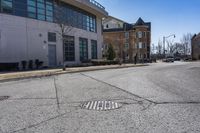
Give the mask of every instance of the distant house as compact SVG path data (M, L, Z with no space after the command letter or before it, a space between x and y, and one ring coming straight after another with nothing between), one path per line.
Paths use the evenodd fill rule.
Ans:
M140 60L149 59L150 57L150 53L151 33L151 23L149 22L145 22L140 18L138 19L136 23L132 24L127 23L121 20L117 19L113 17L108 17L107 19L103 21L103 28L104 26L103 33L103 37L104 43L103 54L106 55L107 46L110 44L112 45L116 53L116 58L121 60L121 59L126 62L133 62L135 59Z
M123 24L126 23L124 21L114 17L110 16L109 16L105 19L103 19L102 23L103 21L103 29L112 29L119 28L123 28Z
M192 38L191 42L192 48L192 59L196 60L200 60L200 33L197 35L196 33Z

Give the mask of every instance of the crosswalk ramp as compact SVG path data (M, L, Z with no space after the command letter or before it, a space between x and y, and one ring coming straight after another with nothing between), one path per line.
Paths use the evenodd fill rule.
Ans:
M100 111L104 111L116 109L120 108L122 105L122 104L116 102L110 101L88 101L83 103L82 102L81 107L82 109L95 110Z

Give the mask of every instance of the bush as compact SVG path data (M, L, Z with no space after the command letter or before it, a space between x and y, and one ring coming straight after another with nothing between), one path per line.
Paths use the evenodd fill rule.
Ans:
M93 60L91 61L93 65L97 66L102 65L112 65L119 64L119 61L113 60Z
M27 61L23 60L22 62L21 60L22 68L24 71L26 68Z
M110 44L108 45L107 56L107 60L114 60L116 56L113 46Z
M36 69L40 68L39 67L39 59L36 59L35 62Z
M38 60L40 59L36 59L35 61L36 69L39 69L43 64L43 62L41 61Z
M17 62L15 63L0 63L0 71L6 71L19 70L19 63Z
M29 60L28 68L31 69L33 69L33 61L31 60Z
M83 60L80 62L85 63L91 63L91 60Z

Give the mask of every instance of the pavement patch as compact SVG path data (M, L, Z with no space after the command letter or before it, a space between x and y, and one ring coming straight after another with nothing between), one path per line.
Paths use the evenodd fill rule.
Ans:
M189 69L196 70L200 70L200 67L192 67Z
M122 105L122 104L116 102L110 101L88 101L81 104L81 106L82 109L94 110L99 111L107 111L117 109L123 106Z
M0 101L6 100L11 96L0 96Z

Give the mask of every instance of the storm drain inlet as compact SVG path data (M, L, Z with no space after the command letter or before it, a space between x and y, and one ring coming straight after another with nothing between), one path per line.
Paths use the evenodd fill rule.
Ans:
M116 102L110 101L88 101L81 104L81 106L82 109L94 110L101 111L106 111L120 108L122 105L122 104Z
M0 96L0 101L7 100L9 97L10 96Z

